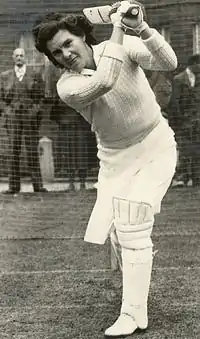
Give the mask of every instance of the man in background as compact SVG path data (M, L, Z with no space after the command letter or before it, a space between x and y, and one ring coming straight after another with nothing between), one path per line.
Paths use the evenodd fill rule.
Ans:
M192 179L192 187L200 187L200 53L189 57L186 69L174 77L172 99L169 106L170 110L169 122L172 128L174 129L178 145L179 155L179 162L177 170L177 179L182 180L184 185L188 185L189 180Z
M54 155L56 174L57 177L67 177L69 180L69 186L67 191L76 191L75 184L77 178L80 183L80 190L86 190L86 182L89 171L97 167L98 168L96 139L94 134L91 130L90 124L75 110L63 103L58 96L56 86L58 80L63 72L46 60L44 72L45 89L46 107L49 112L49 117L52 122L56 122L58 129L57 137L54 144Z
M154 93L156 97L156 99L161 109L162 114L167 120L168 118L168 105L170 101L172 93L172 82L170 78L171 76L171 72L151 71L153 72L147 71L148 80Z
M15 194L20 192L20 159L22 139L22 133L24 134L24 138L27 157L27 161L33 186L34 192L43 192L47 191L43 187L40 169L38 150L39 136L39 131L41 120L41 107L44 95L44 85L41 76L34 71L32 67L26 65L25 58L25 51L20 48L16 48L13 53L14 68L5 71L0 74L0 95L1 107L3 104L3 112L5 120L5 126L7 131L9 142L9 189L3 193L8 194Z
M56 144L57 154L57 163L59 170L59 176L64 171L69 178L69 186L68 190L75 191L76 174L80 182L80 190L86 190L86 185L87 173L89 169L90 161L89 162L90 156L92 159L92 154L90 154L89 143L91 136L90 125L86 122L84 118L73 109L62 102L59 97L54 99L54 103L51 109L50 119L55 121L58 125L58 136ZM95 137L94 140L95 143Z

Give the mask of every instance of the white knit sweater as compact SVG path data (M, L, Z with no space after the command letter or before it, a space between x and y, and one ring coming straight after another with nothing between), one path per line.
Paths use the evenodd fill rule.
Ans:
M81 74L69 72L65 72L58 81L57 86L58 93L61 99L68 105L79 111L88 122L92 124L92 129L96 134L99 142L103 147L110 148L124 148L137 143L145 138L159 122L162 117L159 106L142 69L169 71L174 70L177 66L177 59L175 54L171 47L155 29L152 29L152 33L151 37L145 40L136 37L125 35L123 46L107 41L93 47L94 57L97 67L96 71L84 70Z

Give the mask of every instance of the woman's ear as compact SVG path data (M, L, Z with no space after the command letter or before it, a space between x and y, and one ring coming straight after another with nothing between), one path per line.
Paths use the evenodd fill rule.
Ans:
M86 39L85 33L82 38L85 43Z

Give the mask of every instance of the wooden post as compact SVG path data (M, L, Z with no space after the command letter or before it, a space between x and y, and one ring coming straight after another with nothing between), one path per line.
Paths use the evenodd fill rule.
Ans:
M111 264L111 269L117 271L115 270L119 270L119 265L118 261L114 248L112 244L112 242L110 242L110 248Z
M114 270L122 270L122 264L121 251L121 247L119 243L118 242L117 236L116 236L115 232L112 232L110 236L110 246L111 264L111 269Z

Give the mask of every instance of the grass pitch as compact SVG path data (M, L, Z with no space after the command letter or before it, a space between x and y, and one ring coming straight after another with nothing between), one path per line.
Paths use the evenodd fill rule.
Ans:
M98 339L103 338L104 331L117 317L120 309L121 291L121 281L120 272L114 272L110 270L110 249L108 241L104 246L100 246L84 243L83 238L89 216L96 197L95 192L88 191L83 193L51 192L47 194L20 194L15 197L0 196L0 334L0 339ZM200 339L200 333L200 217L200 191L190 188L185 189L170 189L164 200L161 214L157 216L153 234L153 242L158 253L155 257L149 300L149 328L145 333L132 335L128 338L143 339Z

